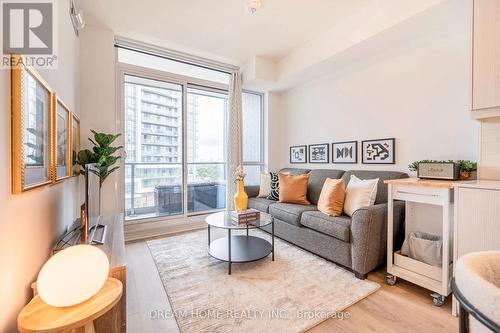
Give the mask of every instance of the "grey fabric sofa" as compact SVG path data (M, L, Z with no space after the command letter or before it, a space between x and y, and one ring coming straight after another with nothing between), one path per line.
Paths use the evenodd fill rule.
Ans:
M275 220L275 235L280 238L333 262L337 263L352 270L357 278L364 279L368 273L384 263L386 259L387 225L387 186L383 181L389 179L408 178L406 173L391 171L369 171L359 170L347 171L327 169L310 170L306 169L286 168L279 171L294 174L309 173L308 192L308 199L312 205L302 205L283 203L257 197L260 186L250 186L245 188L249 198L249 207L271 214ZM337 217L330 217L317 210L317 204L323 184L327 177L336 179L343 178L346 186L352 174L361 179L370 179L379 178L377 197L374 205L355 211L351 217L344 215ZM404 237L404 203L396 201L394 205L394 238L395 246L400 246ZM270 232L270 227L266 227L266 231Z

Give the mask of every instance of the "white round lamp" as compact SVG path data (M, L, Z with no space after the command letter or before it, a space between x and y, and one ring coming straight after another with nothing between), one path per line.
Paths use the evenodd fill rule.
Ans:
M97 293L105 283L109 273L109 262L105 253L98 248L90 245L75 245L67 248L57 253L48 260L42 268L38 275L37 282L38 293L43 301L48 304L55 307L64 307L78 304L88 299Z

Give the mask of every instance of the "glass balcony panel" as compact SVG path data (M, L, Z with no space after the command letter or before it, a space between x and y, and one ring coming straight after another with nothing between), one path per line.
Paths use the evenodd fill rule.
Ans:
M127 219L131 219L178 215L183 213L183 207L182 164L178 163L172 164L146 163L126 163L125 182L125 215Z
M226 167L224 163L201 163L197 164L188 164L188 213L203 212L222 209L226 208L226 184L225 169Z

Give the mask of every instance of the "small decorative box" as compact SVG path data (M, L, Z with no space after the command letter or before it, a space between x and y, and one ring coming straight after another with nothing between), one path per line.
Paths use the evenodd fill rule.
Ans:
M449 180L455 180L459 179L460 170L458 164L453 162L419 162L418 165L418 170L417 172L418 178L432 179Z
M232 211L231 213L231 217L233 221L239 224L246 223L248 223L256 221L260 219L260 213L258 210L252 209L246 209L248 210L240 211Z

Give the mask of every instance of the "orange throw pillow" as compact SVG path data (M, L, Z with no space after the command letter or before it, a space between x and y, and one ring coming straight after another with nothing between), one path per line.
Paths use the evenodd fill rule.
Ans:
M278 173L279 181L279 202L286 203L292 203L296 204L309 205L310 203L307 199L307 189L309 174L297 175L293 175Z
M345 196L345 185L343 179L333 179L327 178L324 183L318 202L318 210L330 216L339 216L342 214Z

